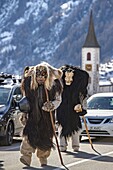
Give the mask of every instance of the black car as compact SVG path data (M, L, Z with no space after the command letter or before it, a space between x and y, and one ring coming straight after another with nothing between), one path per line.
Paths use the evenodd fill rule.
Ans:
M16 82L18 81L13 77L11 75L5 74L1 73L3 74L0 74L0 145L11 145L13 141L13 137L19 135L22 129L22 125L20 123L19 118L21 113L17 104L17 102L15 102L15 100L18 101L22 98L22 96L20 88L20 81Z

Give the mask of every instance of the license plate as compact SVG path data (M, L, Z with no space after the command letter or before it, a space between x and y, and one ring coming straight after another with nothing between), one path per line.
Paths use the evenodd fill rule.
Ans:
M101 130L101 128L99 127L90 127L90 130Z

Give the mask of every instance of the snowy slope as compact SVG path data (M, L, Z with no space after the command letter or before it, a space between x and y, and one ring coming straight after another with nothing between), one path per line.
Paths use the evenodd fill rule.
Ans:
M98 41L101 47L101 62L105 61L113 56L112 42L113 26L113 0L100 1L96 0L47 0L0 0L0 70L11 73L21 74L23 70L26 65L33 65L38 63L44 60L57 67L59 67L64 64L81 65L81 49L86 37L89 21L89 17L91 9L93 10L93 16L95 25L95 29Z

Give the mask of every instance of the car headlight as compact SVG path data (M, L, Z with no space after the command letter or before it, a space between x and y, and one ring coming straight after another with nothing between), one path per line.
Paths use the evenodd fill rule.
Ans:
M109 123L113 123L113 118L111 119L110 119Z

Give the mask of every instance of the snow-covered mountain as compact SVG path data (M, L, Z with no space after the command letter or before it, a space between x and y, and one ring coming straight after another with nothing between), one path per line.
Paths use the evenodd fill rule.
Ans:
M113 0L49 0L0 0L0 71L6 72L10 73L21 74L23 70L26 65L36 65L42 61L46 61L53 65L53 66L60 67L60 66L68 63L73 65L80 66L81 62L81 48L84 43L88 29L89 22L89 18L91 9L93 10L93 15L95 30L99 44L101 47L101 62L107 61L109 59L113 56L113 47L112 49L113 39L112 37L113 33Z

